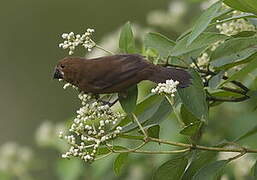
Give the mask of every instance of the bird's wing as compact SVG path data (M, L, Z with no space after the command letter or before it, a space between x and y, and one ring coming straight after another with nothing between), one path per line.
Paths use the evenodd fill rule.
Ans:
M128 80L130 80L137 77L137 73L139 72L146 67L147 67L148 64L143 60L141 56L137 55L115 55L103 60L99 60L99 61L95 63L106 63L106 67L97 73L97 75L91 80L90 84L95 86L94 87L98 89L103 89L110 88L113 86Z

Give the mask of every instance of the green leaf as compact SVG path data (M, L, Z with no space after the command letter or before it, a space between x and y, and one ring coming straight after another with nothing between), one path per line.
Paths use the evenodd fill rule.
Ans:
M202 151L200 152L196 151L195 156L193 158L191 163L188 167L183 175L182 180L191 180L194 175L195 175L198 170L207 164L216 159L218 153L217 152L213 152L209 151L203 152Z
M164 98L157 110L153 115L151 118L149 118L145 124L147 125L158 124L164 120L169 116L172 111L172 108L170 104L166 98Z
M188 35L183 38L184 39L179 40L175 46L171 49L171 51L170 55L173 56L180 56L191 52L197 50L204 48L205 48L218 41L227 39L228 37L228 36L221 34L208 32L204 32L206 33L203 33L199 36L188 46L187 47L187 42L189 37Z
M180 134L186 135L188 136L192 136L196 134L199 130L201 127L203 122L201 121L196 121L198 122L191 123L183 128L180 132Z
M250 136L255 135L257 132L257 125L256 125L244 134L240 136L240 137L235 140L235 142L237 142L244 139L249 137Z
M216 89L220 83L223 77L225 72L223 71L220 72L216 75L214 76L210 79L208 84L211 89Z
M220 85L220 86L230 81L236 80L244 77L249 73L253 71L257 68L257 60L255 58L255 56L254 56L252 61L243 68L240 70L236 72L232 75Z
M177 180L181 179L182 176L185 169L187 165L188 161L186 157L176 157L166 162L159 167L154 174L153 179L154 180Z
M176 44L175 42L169 39L163 35L162 35L158 33L154 33L150 32L151 33L147 33L144 38L144 44L146 48L151 48L157 51L159 55L165 58L169 56L170 49Z
M253 13L257 14L257 5L255 0L224 0L223 2L227 5L237 10L245 12Z
M178 93L180 97L182 102L189 111L197 118L201 120L203 119L207 120L208 116L208 108L206 100L206 96L203 85L202 80L198 73L192 69L190 69L190 73L192 77L192 83L189 87L185 88L178 89Z
M122 27L120 36L119 41L119 47L123 53L135 53L136 51L135 45L135 41L134 39L132 30L130 22L128 22Z
M75 159L71 159L69 160L65 159L61 159L57 161L57 167L56 171L59 178L59 179L66 180L76 180L83 175L84 171L83 165L81 160Z
M233 13L233 9L231 8L223 8L225 9L221 8L216 14L215 19L214 17L213 22L219 22L218 21L225 18L226 16L227 18L227 15L231 13L232 11ZM213 23L210 25L215 24Z
M257 11L257 1L255 0L244 0L245 3L249 6L255 10L255 14Z
M127 89L125 96L124 94L120 94L119 92L118 97L119 95L119 101L124 111L128 114L134 112L134 111L136 107L138 95L138 90L137 85L135 85Z
M217 91L212 93L211 92L211 96L219 97L223 97L232 98L232 97L237 98L243 97L245 96L237 93L226 91Z
M255 31L242 31L234 35L232 35L233 38L248 37L250 37L256 35L257 32Z
M185 125L191 125L189 124L194 123L200 120L197 118L189 111L188 110L183 103L181 106L180 112L182 120L183 121Z
M256 18L257 16L252 14L243 14L236 16L231 17L224 19L220 19L222 18L228 14L232 12L232 9L227 9L221 12L217 13L216 17L212 21L219 20L219 21L214 22L208 25L208 29L210 27L216 26L214 25L220 24L234 20L244 18ZM177 41L179 41L189 35L192 31L192 29L190 29L186 31L180 35L177 39Z
M163 120L169 115L172 109L166 99L163 98L165 97L154 95L156 96L151 96L150 99L147 99L138 105L135 111L135 115L138 117L138 121L142 124L155 124L162 121ZM138 128L138 124L135 122L131 123L126 126L123 126L123 128L122 132L128 132Z
M144 127L146 130L148 136L154 138L159 138L160 126L157 124L152 124L154 125L150 125L146 127Z
M221 161L216 161L208 164L200 169L193 177L192 180L216 180L220 174L222 170L226 165L229 161L227 160L219 160Z
M218 67L214 67L215 70L220 71L225 71L231 69L233 67L241 65L248 63L253 60L252 56L254 56L257 54L253 54L253 55L243 60L239 61L238 61L231 63Z
M254 178L257 179L257 160L252 168L252 173Z
M219 67L235 62L241 61L246 59L257 52L257 38L249 37L242 37L238 38L234 38L230 40L228 40L222 44L212 53L211 58L211 65L215 67Z
M242 14L234 16L224 19L223 19L211 24L213 26L219 24L225 23L230 21L244 18L245 19L252 18L256 18L257 16L253 14L249 14L243 13L245 14Z
M164 98L165 97L154 95L150 95L138 104L137 105L134 114L141 119L145 119L146 120L152 117L153 115L158 109L160 105ZM117 125L123 127L132 121L128 115ZM140 116L142 117L139 117Z
M138 140L144 140L144 136L130 135L126 134L122 134L120 135L119 136L119 137L127 139Z
M128 153L120 153L115 160L113 165L114 171L116 175L120 175L123 165L124 166L128 159Z
M218 11L221 7L222 3L221 1L217 1L219 2L215 3L206 10L204 12L199 18L196 22L189 37L187 41L187 46L188 46L204 31L208 26L214 18L215 18Z
M256 105L257 99L257 91L255 90L250 90L247 94L250 98L248 102L248 103L250 107L250 111L255 111L257 108L257 103ZM254 80L257 81L257 79Z

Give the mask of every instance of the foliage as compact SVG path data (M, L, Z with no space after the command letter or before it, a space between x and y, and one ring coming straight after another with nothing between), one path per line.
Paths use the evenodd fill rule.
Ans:
M232 161L249 153L257 153L257 149L237 144L244 140L251 137L257 133L257 126L253 125L249 130L244 130L239 137L231 141L218 143L214 141L204 141L205 130L213 123L219 123L218 119L210 121L210 114L215 111L215 107L220 106L224 103L250 102L251 109L256 109L256 93L257 87L256 83L257 55L257 31L253 22L257 20L257 5L255 0L234 1L230 0L223 0L215 3L202 13L191 28L174 40L174 37L169 37L157 32L146 32L141 43L134 35L132 25L128 22L121 29L118 46L119 53L134 53L143 55L152 63L169 68L174 67L188 71L192 77L190 86L185 88L178 88L173 97L168 94L156 94L152 93L142 96L140 86L136 85L128 89L126 94L100 95L101 100L111 99L115 97L118 102L112 107L110 111L124 113L124 117L109 131L120 131L102 143L97 144L97 150L91 149L94 154L92 162L92 166L100 167L102 159L106 159L112 162L114 171L117 177L124 175L124 167L128 167L134 153L153 155L167 154L162 162L156 162L161 165L152 169L150 174L154 180L170 179L175 180L184 180L219 179L229 167ZM84 176L83 170L88 168L78 158L69 160L58 160L56 164L57 176L61 179L74 180ZM234 22L243 23L240 31L232 35L223 32L222 27ZM232 157L219 160L219 152L231 152L238 153ZM179 141L166 140L174 132L181 135ZM247 176L257 178L257 161L252 167L252 173ZM52 138L51 145L56 144L56 149L61 152L68 147L55 143ZM164 123L177 119L177 126L172 127ZM9 174L0 171L0 177L9 178ZM113 154L117 155L115 159L107 159ZM95 47L105 50L93 41ZM103 165L108 169L110 162ZM234 13L233 10L238 10L239 15ZM147 92L151 92L151 88L147 87ZM217 129L215 133L222 136ZM243 28L244 24L251 29Z
M149 33L145 35L143 45L146 50L151 50L154 54L145 51L147 57L155 59L154 61L161 65L179 67L184 69L188 69L192 76L192 84L187 88L179 89L175 99L176 105L171 102L171 106L181 124L181 128L180 133L190 138L192 142L199 142L204 127L208 125L207 120L212 107L223 102L238 102L247 100L251 97L247 94L252 90L241 82L248 78L249 73L253 72L257 67L256 61L257 50L256 31L248 33L248 34L241 32L234 36L219 33L212 31L211 26L224 22L232 21L234 16L231 10L225 11L221 4L220 0L207 9L196 22L191 31L178 38L175 42L161 34L157 33ZM221 174L226 165L238 157L219 161L215 161L217 157L217 153L200 153L200 158L194 158L193 150L198 148L193 145L179 145L175 143L174 146L191 147L182 157L169 160L159 167L153 175L153 179L191 179L217 179ZM139 121L128 123L132 120L127 119L125 123L129 126L133 125L128 131L124 131L124 133L138 130L147 136L144 143L151 141L163 143L159 138L160 125L158 121L153 124L146 123L151 116L152 110L148 113L147 109L143 108L142 102L140 108L145 109L140 113L145 113L143 120L136 112ZM129 43L126 48L126 42L133 42L127 35L131 38L131 28L126 24L122 30L120 44L123 44L123 49L134 47ZM208 53L210 58L206 62L204 66L199 63L198 58L204 53ZM256 133L256 127L238 138L237 141L252 135ZM240 152L239 156L243 156L247 152L236 148L234 145L231 151ZM128 98L126 104L130 104L132 108L135 103L134 98ZM179 65L174 64L166 59L178 59ZM229 151L226 147L214 149L214 151ZM127 153L140 152L139 148L128 150ZM120 169L120 163L114 163L115 169ZM129 109L122 105L125 112L133 112ZM126 136L126 138L133 140L134 136ZM134 106L137 113L139 106ZM115 162L118 161L122 154L120 154ZM223 93L222 98L217 92ZM191 166L186 170L187 163ZM144 101L153 97L149 96ZM253 8L249 12L255 12ZM154 105L147 107L151 109ZM120 103L125 104L124 100ZM162 110L158 108L157 112ZM229 1L225 2L230 5ZM131 52L139 50L135 49ZM181 107L179 112L178 107ZM162 114L158 117L161 118Z
M229 7L224 7L220 0L207 9L199 18L191 29L184 33L174 41L159 33L153 32L148 33L144 36L141 51L138 48L131 24L128 22L121 29L119 44L120 53L139 53L145 56L157 65L181 68L186 70L192 75L191 84L189 87L178 89L174 97L167 94L163 94L155 95L151 94L141 99L138 95L140 89L136 86L132 87L128 89L127 95L119 94L118 97L121 107L127 116L117 124L123 128L117 139L113 138L114 143L118 139L127 139L130 141L139 141L143 142L134 148L126 147L115 148L118 143L117 141L116 145L106 143L105 152L98 154L100 159L112 154L119 153L113 164L114 171L116 175L122 175L122 169L128 162L129 153L156 154L172 154L180 153L181 155L173 157L161 165L153 174L153 179L159 180L164 179L216 179L220 177L223 171L230 162L244 155L248 152L252 152L257 153L256 149L241 147L237 142L243 139L251 136L257 132L256 127L245 133L233 142L223 143L216 146L212 146L206 145L202 146L198 145L202 137L204 128L208 127L208 123L209 115L214 106L220 105L225 102L235 103L245 101L253 98L248 94L255 90L244 84L244 81L249 79L249 72L254 74L257 67L257 33L256 29L251 31L243 31L244 27L239 30L235 30L236 34L229 34L222 30L224 23L235 22L239 19L243 19L247 21L238 21L241 23L249 23L248 18L257 18L252 14L245 14L235 15ZM162 120L168 120L170 114L174 114L180 125L179 130L180 134L188 138L189 142L185 143L176 142L159 138L162 131ZM150 142L181 147L178 149L166 151L162 150L156 151L151 149L147 150L143 147ZM247 5L241 7L240 4L225 0L225 3L233 8L241 10L245 12L255 13L254 2L248 1ZM240 153L234 157L221 160L216 159L219 151L226 152L235 152ZM215 24L219 30L219 32L212 28ZM244 26L253 28L251 23ZM254 175L257 168L253 167ZM232 147L226 145L233 143Z

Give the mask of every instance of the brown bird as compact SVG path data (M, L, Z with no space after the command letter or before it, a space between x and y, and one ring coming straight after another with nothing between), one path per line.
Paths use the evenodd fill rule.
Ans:
M86 93L102 94L109 93L126 92L127 88L128 88L144 80L149 80L156 83L162 83L169 79L171 79L179 81L178 88L183 88L189 86L191 77L187 71L180 69L172 68L168 68L156 65L153 64L145 60L143 56L138 55L134 54L125 54L121 55L117 55L100 57L101 58L88 59L77 57L68 57L63 59L59 62L55 68L54 78L58 79L62 79L78 87L82 91Z

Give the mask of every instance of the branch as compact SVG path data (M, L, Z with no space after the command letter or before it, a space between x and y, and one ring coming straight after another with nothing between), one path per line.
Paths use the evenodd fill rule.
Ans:
M154 138L149 137L148 140L151 142L156 142L160 143L165 144L176 146L189 148L192 149L202 150L211 151L228 152L232 152L249 153L257 153L257 149L249 149L244 147L240 148L226 148L214 147L210 147L198 145L189 144L176 142L165 140Z
M151 154L172 154L181 153L185 152L190 151L190 148L187 148L179 150L167 151L153 151L141 150L137 150L129 151L131 150L125 151L114 151L114 153L136 153Z
M251 149L241 146L240 146L237 148L230 148L216 147L212 147L204 146L193 144L189 144L183 143L160 139L156 138L148 137L146 142L144 143L151 142L155 142L161 144L165 144L180 147L186 148L181 150L167 151L154 151L151 153L149 153L153 151L140 151L137 148L136 150L134 149L126 151L125 152L143 153L146 152L146 154L158 154L158 152L160 152L159 154L165 154L165 152L167 152L167 154L176 153L186 152L192 150L202 150L207 151L226 152L238 152L243 154L248 153L257 153L257 149ZM144 138L142 137L138 137L134 139L144 141ZM126 135L122 136L119 137L123 138L128 138L131 136L127 137ZM115 151L118 152L124 152L122 151Z

